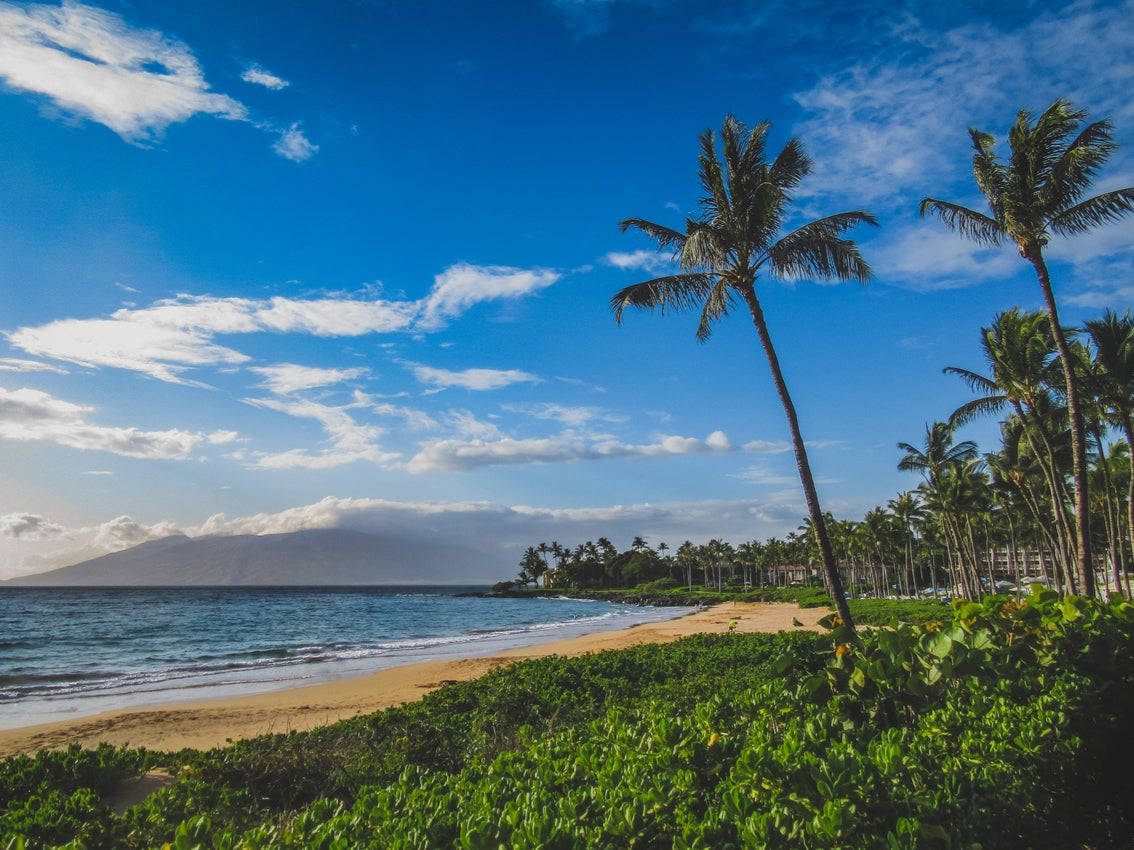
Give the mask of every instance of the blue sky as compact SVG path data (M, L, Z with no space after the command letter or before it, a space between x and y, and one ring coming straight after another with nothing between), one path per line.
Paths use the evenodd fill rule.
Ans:
M697 207L696 134L732 113L745 122L771 121L773 149L798 135L817 166L797 195L798 221L848 209L870 209L882 226L856 234L876 276L868 287L762 280L760 293L800 415L825 509L854 520L918 482L897 469L897 441L913 441L970 396L944 365L981 369L978 329L1009 306L1040 307L1033 275L1012 249L977 249L915 211L925 194L976 205L966 127L1004 134L1020 107L1040 111L1059 95L1113 122L1120 148L1095 185L1101 190L1134 184L1134 3L694 2L683 0L501 0L497 2L110 2L0 5L0 579L59 566L171 533L262 533L331 526L461 541L470 547L470 579L504 577L530 543L644 536L651 542L764 539L796 529L805 514L781 411L749 320L735 315L703 346L694 339L696 316L629 315L616 327L606 303L618 288L667 269L647 241L616 226L631 215L678 226ZM1067 324L1134 304L1130 220L1051 247L1052 269ZM965 433L993 449L994 424L982 423Z

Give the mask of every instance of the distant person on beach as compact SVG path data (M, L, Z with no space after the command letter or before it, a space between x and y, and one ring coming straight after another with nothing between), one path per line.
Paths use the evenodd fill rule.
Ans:
M734 632L736 628L737 624L736 620L729 620L728 627L728 632Z

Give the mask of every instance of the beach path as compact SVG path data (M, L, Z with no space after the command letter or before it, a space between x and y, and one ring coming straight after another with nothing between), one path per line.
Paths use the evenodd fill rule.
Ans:
M362 677L230 699L188 702L167 706L125 709L46 724L0 731L0 757L66 747L74 742L91 748L102 742L157 750L208 749L234 741L265 734L307 730L414 701L446 683L472 679L517 660L558 655L571 656L650 643L665 643L694 633L725 632L734 620L737 632L771 632L802 629L821 630L817 621L830 612L826 608L802 609L791 603L724 603L671 620L519 648L492 656L416 663L382 670Z

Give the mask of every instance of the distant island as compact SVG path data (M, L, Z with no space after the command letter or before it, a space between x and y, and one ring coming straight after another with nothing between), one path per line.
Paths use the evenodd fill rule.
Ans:
M246 586L299 585L472 584L484 581L501 567L499 557L476 548L337 529L320 529L268 535L208 536L193 538L177 534L67 567L4 581L0 586Z

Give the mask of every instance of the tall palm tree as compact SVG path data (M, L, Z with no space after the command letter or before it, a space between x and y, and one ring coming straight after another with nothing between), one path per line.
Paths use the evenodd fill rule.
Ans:
M984 244L1014 243L1022 257L1034 267L1064 370L1072 439L1076 513L1077 560L1080 588L1085 595L1093 595L1095 586L1089 522L1086 444L1074 359L1060 323L1053 287L1043 251L1052 234L1063 236L1081 233L1134 211L1134 187L1116 190L1084 199L1094 176L1117 146L1111 139L1111 122L1105 119L1081 126L1088 113L1074 109L1068 101L1059 98L1036 119L1026 110L1020 111L1008 137L1011 154L1008 162L1001 162L995 152L993 135L970 128L969 132L974 150L973 167L976 184L990 205L990 215L953 203L926 197L920 204L920 214L932 213L965 237Z
M854 242L843 235L858 224L877 224L867 211L845 212L812 221L781 235L794 190L813 168L799 141L792 138L772 161L767 160L765 147L770 125L762 122L750 130L731 115L726 118L720 132L723 161L718 157L715 133L706 129L700 136L699 176L702 189L699 217L686 219L684 232L635 217L622 221L621 230L638 229L656 241L660 250L671 250L680 272L628 286L615 294L610 303L619 323L626 307L673 312L698 307L701 315L696 337L703 342L711 336L712 325L742 303L748 309L772 373L774 384L788 421L795 457L823 566L839 614L849 630L854 630L826 530L799 423L755 288L761 273L778 278L806 277L867 282L872 274Z
M903 538L905 577L905 592L911 596L915 593L917 585L913 567L914 545L915 540L914 525L915 521L923 517L925 512L919 499L913 491L908 491L899 494L896 498L888 501L887 506L889 510L895 518L901 530Z

